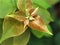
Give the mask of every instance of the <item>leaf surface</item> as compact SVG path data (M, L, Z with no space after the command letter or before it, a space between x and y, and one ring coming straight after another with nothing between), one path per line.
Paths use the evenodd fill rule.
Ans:
M38 6L43 8L46 9L50 7L52 5L50 5L44 0L32 0L33 4L37 4Z
M16 2L15 4L16 0L5 0L7 1L3 0L0 0L0 18L4 18L7 14L12 13L16 10Z
M41 17L45 24L48 24L53 21L53 20L49 12L46 10L42 8L39 8L38 15Z
M30 37L30 33L28 29L27 31L26 31L21 35L11 38L8 39L4 41L1 45L27 45L28 42Z
M26 29L24 29L24 24L21 22L20 22L17 20L13 18L9 17L6 16L3 23L3 32L2 37L0 41L0 43L4 41L4 40L9 38L12 37L20 35L25 32Z

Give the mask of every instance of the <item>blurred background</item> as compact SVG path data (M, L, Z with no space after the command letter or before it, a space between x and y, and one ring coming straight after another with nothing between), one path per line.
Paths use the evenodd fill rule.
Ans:
M52 22L49 24L51 27L53 31L51 32L53 32L53 36L49 37L47 37L45 36L39 39L31 33L31 35L28 45L60 45L60 2L58 2L54 4L49 8L47 9L50 13L52 17L54 20L54 22ZM0 29L2 30L2 25L3 20L4 19L0 20L0 25L1 25ZM0 31L0 38L1 36L2 31Z
M50 25L53 31L53 35L54 34L52 37L48 38L47 37L43 37L40 39L36 38L31 32L31 37L29 42L28 45L60 45L60 2L57 2L57 3L53 5L53 6L48 9L47 9L51 14L51 15L54 20L54 22L51 22Z

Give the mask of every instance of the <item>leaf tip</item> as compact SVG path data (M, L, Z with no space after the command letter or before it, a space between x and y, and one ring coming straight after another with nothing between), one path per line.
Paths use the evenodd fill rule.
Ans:
M47 31L48 34L53 35L50 31Z
M54 35L47 29L49 28L45 27L45 32L50 35Z

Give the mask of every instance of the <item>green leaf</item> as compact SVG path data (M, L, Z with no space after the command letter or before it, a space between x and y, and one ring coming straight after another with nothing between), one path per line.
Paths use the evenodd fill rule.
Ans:
M31 30L32 33L38 38L42 38L43 36L43 32L42 32L35 30Z
M1 43L1 45L13 45L13 38L8 38L8 39Z
M28 42L30 37L30 33L28 29L26 32L21 35L17 37L14 37L14 40L13 45L27 45Z
M46 10L42 8L39 8L38 15L40 15L45 24L48 24L53 21L53 20L49 12Z
M53 5L57 3L58 2L60 1L58 0L45 0L48 4Z
M7 14L12 13L16 10L16 3L15 5L16 0L5 0L7 1L3 0L0 0L0 18L4 18Z
M11 38L8 39L4 41L1 45L27 45L28 42L30 37L30 33L28 29L27 31L26 31L21 35Z
M33 5L34 4L40 5L38 6L41 7L45 9L49 8L50 6L48 3L47 4L45 0L31 0L33 1Z
M50 35L45 32L40 32L36 30L31 30L32 33L38 38L42 38L43 36L50 37L52 35ZM50 26L49 25L45 25L47 26L49 31L52 32L52 30Z
M0 43L4 41L5 39L16 36L20 35L25 32L26 29L24 29L24 25L21 21L20 23L19 21L14 19L10 17L5 17L3 24L3 32L2 37L0 41Z

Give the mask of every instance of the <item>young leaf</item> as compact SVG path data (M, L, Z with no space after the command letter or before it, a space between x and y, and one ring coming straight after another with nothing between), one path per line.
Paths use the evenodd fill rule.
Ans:
M25 12L26 4L26 0L18 0L17 2L17 6L20 11Z
M40 6L38 7L41 7L45 9L49 8L50 6L48 3L47 4L45 0L32 0L33 4L36 4Z
M33 30L32 28L31 32L38 38L42 38L43 36L50 37L50 35L45 32L40 32L36 30ZM51 33L52 31L52 30L49 25L46 25L48 28Z
M30 9L28 10L32 9L33 5L32 7L32 0L26 0L26 9Z
M18 0L17 5L18 9L23 12L26 13L26 9L29 9L29 11L32 7L32 0Z
M26 29L24 29L24 24L10 17L5 17L3 24L3 32L2 37L0 41L0 43L4 41L5 39L16 36L20 35L25 32Z
M15 11L16 10L16 6L15 1L17 0L5 0L7 1L3 0L0 0L0 18L4 18L8 13L11 13Z
M43 21L40 16L36 16L38 17L35 17L35 20L28 23L30 24L28 26L33 29L36 30L40 31L41 32L45 32L51 35L53 34L48 30L48 29L46 25Z

